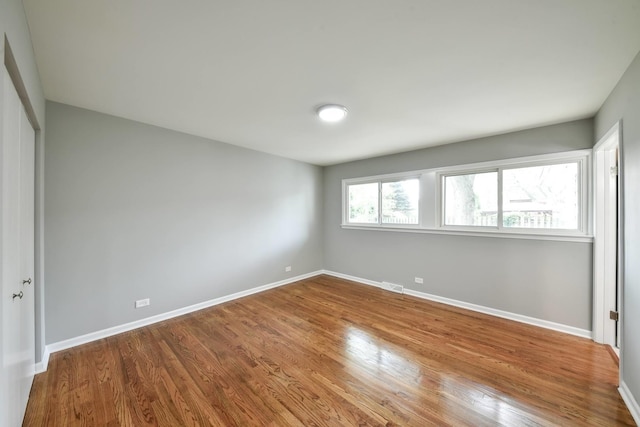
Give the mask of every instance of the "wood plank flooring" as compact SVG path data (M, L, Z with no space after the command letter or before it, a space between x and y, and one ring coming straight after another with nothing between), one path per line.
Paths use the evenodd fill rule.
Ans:
M28 426L380 426L468 426L635 425L617 391L617 368L606 348L580 338L393 293L327 276L319 276L51 355L48 372L36 375L24 423Z

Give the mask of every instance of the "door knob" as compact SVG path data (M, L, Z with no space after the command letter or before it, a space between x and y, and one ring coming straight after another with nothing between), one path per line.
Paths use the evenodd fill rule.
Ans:
M21 299L22 299L24 295L22 291L21 290L18 294L14 293L12 298L14 301L17 297Z
M24 280L22 281L23 285L30 284L32 283L32 279L30 278L26 279L28 280Z

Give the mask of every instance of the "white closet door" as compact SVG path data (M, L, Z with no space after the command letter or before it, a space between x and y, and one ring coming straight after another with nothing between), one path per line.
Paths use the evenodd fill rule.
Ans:
M33 277L33 238L34 214L33 209L34 133L27 120L20 100L6 69L3 69L1 163L1 186L2 218L0 235L2 240L1 254L2 270L1 302L2 318L0 357L0 426L20 426L22 422L34 371L34 307L33 284L23 284L23 280Z
M21 374L20 403L22 408L26 408L34 376L35 360L35 321L34 272L35 239L34 232L35 220L34 216L35 190L35 133L28 119L22 104L20 104L20 199L20 219L21 271L20 284L23 295L21 302L21 344L20 349L21 359Z
M2 176L2 301L3 318L2 323L3 334L2 351L2 374L3 398L1 402L0 414L4 415L0 425L5 426L16 426L21 424L19 406L20 408L21 366L20 360L21 324L21 300L12 296L21 292L20 275L20 199L19 195L20 189L20 147L19 143L20 123L20 101L5 68L4 73L3 93L4 97L3 107Z

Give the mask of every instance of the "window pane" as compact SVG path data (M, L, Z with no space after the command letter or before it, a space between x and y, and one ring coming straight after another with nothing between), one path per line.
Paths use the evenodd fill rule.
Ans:
M351 223L378 223L378 182L365 184L351 185L348 186L349 207L349 216L348 221Z
M418 208L419 204L419 179L410 179L408 180L382 183L382 223L389 224L419 224Z
M497 172L486 172L481 173L451 176L446 176L444 180L444 203L445 207L444 218L444 225L479 226L497 226L497 180L498 176Z
M503 170L503 227L537 228L550 229L578 229L578 163L551 165Z

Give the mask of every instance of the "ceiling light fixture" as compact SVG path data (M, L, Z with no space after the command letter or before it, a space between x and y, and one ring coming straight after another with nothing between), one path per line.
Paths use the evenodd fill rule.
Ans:
M346 117L348 110L344 106L335 104L327 104L321 106L317 109L317 113L321 120L328 122L338 122L342 120Z

